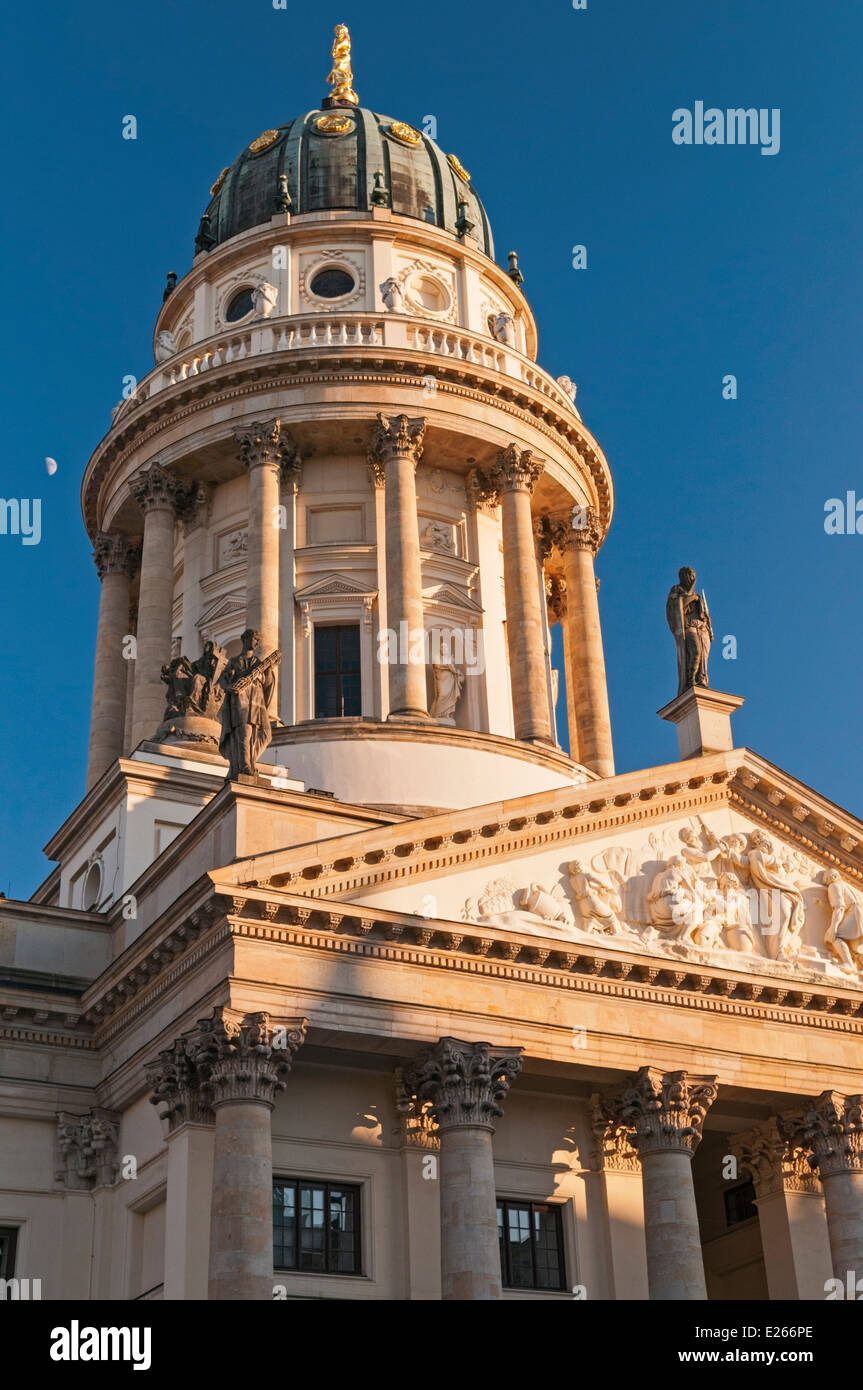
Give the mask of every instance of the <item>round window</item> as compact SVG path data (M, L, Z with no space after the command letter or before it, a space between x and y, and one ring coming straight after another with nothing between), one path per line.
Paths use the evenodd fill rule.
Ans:
M97 860L91 864L85 877L82 894L82 908L86 911L93 909L99 901L102 882L102 873L101 866Z
M355 280L349 273L340 268L331 267L320 271L311 280L310 287L311 293L320 298L333 299L349 294L355 288Z
M252 291L247 288L237 293L229 302L225 315L226 322L236 322L250 314L253 308Z

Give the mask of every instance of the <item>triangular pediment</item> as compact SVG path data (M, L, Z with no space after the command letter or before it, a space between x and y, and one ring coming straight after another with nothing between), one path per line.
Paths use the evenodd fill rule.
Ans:
M327 597L372 597L376 594L376 590L371 590L349 577L338 573L334 573L322 577L302 589L295 591L295 598L297 602L307 601L312 598Z
M296 848L218 870L216 881L255 882L294 894L308 892L334 910L338 904L378 910L393 920L419 917L491 939L511 933L568 948L612 953L625 975L628 961L656 960L656 968L677 975L717 970L769 981L859 989L863 983L863 823L746 749L453 812L329 840L316 854ZM833 935L846 947L830 945Z
M463 591L448 583L441 583L423 589L423 600L426 605L434 605L441 609L480 614L484 611L481 605L477 603Z

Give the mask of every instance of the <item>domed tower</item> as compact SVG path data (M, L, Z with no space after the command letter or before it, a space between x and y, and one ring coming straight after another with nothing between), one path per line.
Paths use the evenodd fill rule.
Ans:
M361 107L352 86L347 31L338 28L331 93L318 109L257 135L213 183L188 274L170 277L154 332L155 365L121 406L86 468L81 503L102 579L88 786L143 743L219 757L211 732L179 730L166 715L162 666L182 654L194 662L207 642L233 656L247 628L261 632L261 648L282 653L270 711L275 732L265 760L290 768L291 778L347 801L399 813L457 807L548 789L614 772L593 559L612 518L612 482L604 455L582 422L568 377L556 380L537 365L537 332L514 254L506 271L495 264L489 219L462 161L412 125ZM556 740L550 624L563 623L571 757ZM135 662L122 639L135 634Z

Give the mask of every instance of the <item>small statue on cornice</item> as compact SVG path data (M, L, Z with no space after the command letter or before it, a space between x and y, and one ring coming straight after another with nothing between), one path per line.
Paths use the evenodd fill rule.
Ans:
M256 284L251 295L256 319L266 319L271 316L278 300L278 289L264 279L260 279Z
M490 324L494 338L501 344L509 346L515 346L515 324L511 314L500 312L491 316Z
M705 596L696 592L696 572L690 567L682 567L679 572L679 583L673 586L669 592L666 604L667 622L674 637L677 651L678 683L678 697L694 687L709 687L708 670L708 658L714 634Z
M174 334L168 330L161 330L156 337L154 348L154 357L157 365L161 365L178 353L179 349Z
M393 312L402 312L403 294L402 288L398 280L391 276L386 279L379 287L383 302L387 310Z

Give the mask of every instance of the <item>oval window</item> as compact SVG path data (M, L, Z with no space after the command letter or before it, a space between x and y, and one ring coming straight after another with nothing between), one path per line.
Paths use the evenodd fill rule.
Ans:
M349 294L355 288L355 280L349 273L340 268L331 267L320 271L311 280L310 287L311 293L320 298L333 299Z
M97 862L93 862L87 872L82 890L82 908L86 911L93 909L98 902L101 890L102 880L101 865Z
M428 276L419 276L412 279L410 286L411 293L417 302L423 307L433 312L442 312L447 309L449 296L444 288L440 283Z
M239 291L230 301L224 316L227 322L236 322L251 313L253 308L252 293L250 288Z

